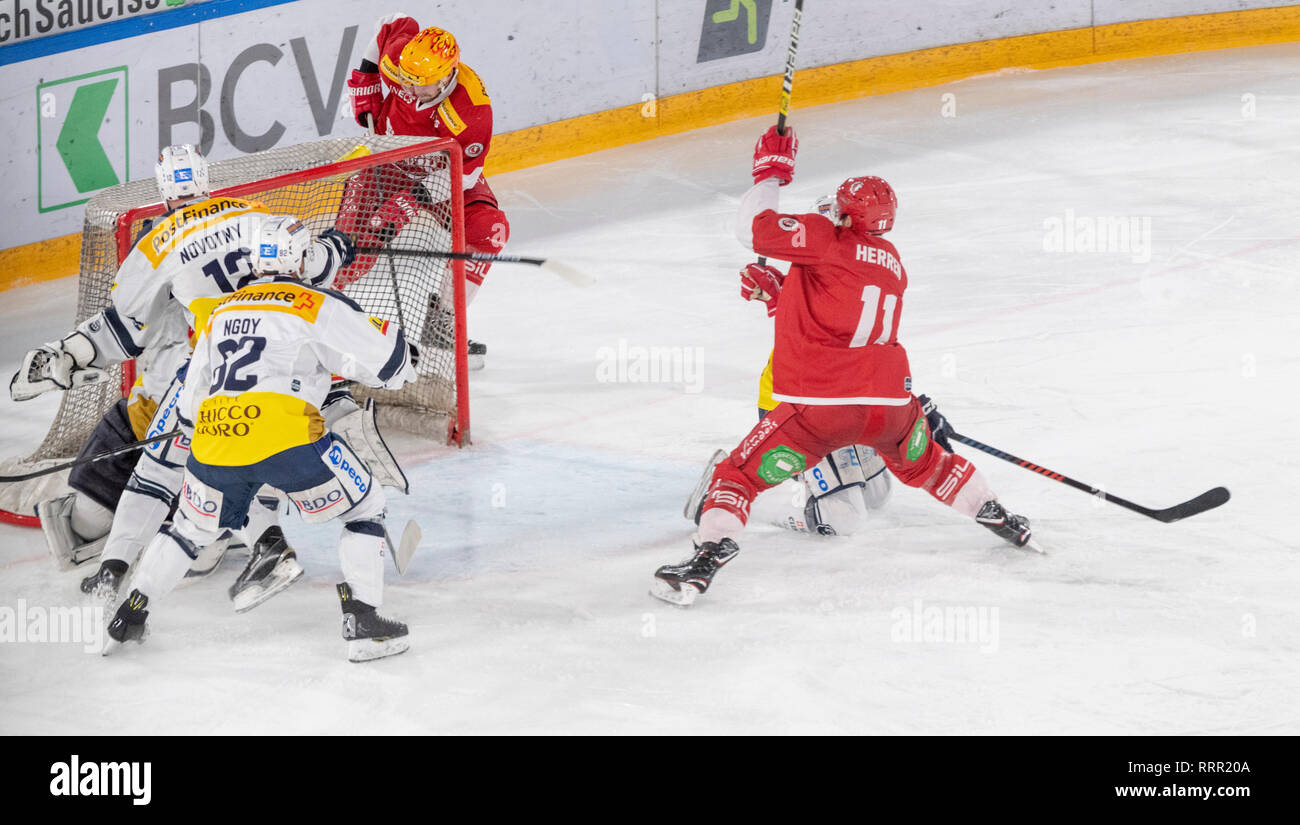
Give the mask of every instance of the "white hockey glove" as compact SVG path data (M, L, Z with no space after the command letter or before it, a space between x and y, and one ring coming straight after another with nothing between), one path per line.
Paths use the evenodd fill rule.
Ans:
M10 396L15 401L26 401L53 390L66 390L103 382L110 376L106 371L88 366L95 358L95 347L87 336L79 332L75 332L57 342L49 343L27 353L19 369L10 381Z

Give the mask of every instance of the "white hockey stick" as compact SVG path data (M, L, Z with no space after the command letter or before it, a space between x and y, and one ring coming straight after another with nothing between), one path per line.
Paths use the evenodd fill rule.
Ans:
M404 576L412 557L422 538L422 531L416 520L409 520L405 525L400 542L391 553L398 575ZM394 546L390 535L388 541L390 548Z

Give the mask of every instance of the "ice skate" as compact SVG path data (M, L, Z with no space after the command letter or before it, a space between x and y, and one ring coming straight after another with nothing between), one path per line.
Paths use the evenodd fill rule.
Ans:
M348 643L348 659L353 662L362 662L403 653L409 648L407 625L378 615L376 608L354 598L350 586L346 583L339 583L337 587L343 613L342 636Z
M719 543L707 542L697 545L695 555L679 564L662 566L656 571L650 592L653 596L674 604L688 607L700 595L706 592L716 572L739 553L739 546L730 538L723 538Z
M1031 541L1032 533L1029 520L1025 517L1009 513L997 500L990 500L983 505L976 516L976 521L1016 547L1028 546L1037 552L1044 552Z
M95 573L83 579L80 584L80 588L83 593L111 603L116 597L128 566L125 561L111 560L102 563Z
M286 589L304 574L304 570L296 559L296 553L288 544L279 526L272 526L266 530L253 547L247 565L229 589L228 593L238 613L246 612Z
M118 608L107 629L108 638L101 655L109 655L128 641L143 642L147 634L146 622L148 615L148 597L133 589L129 596Z

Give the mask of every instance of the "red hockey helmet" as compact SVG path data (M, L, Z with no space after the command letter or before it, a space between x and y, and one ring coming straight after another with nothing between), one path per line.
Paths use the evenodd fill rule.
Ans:
M897 207L897 198L893 190L884 179L874 176L848 178L837 190L836 199L840 216L852 217L852 228L862 233L875 235L882 234L892 229Z

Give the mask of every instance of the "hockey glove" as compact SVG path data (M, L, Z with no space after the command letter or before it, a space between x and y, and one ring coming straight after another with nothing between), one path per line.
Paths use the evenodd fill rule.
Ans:
M351 264L355 258L355 244L351 236L344 232L335 228L329 228L320 233L319 239L333 245L340 258L339 269Z
M15 401L29 400L49 391L70 389L102 382L108 378L108 373L100 369L88 367L95 356L95 349L89 338L80 332L76 332L59 341L47 344L26 354L18 371L10 381L10 397Z
M378 73L367 73L354 69L347 83L356 122L364 128L369 128L372 122L378 130L377 116L383 101L381 80Z
M755 185L770 178L776 178L781 185L786 185L792 180L798 147L797 135L792 127L787 127L785 134L780 136L773 125L759 139L755 148L752 173Z
M773 266L750 263L740 272L741 288L741 296L746 300L759 300L765 302L768 317L774 317L785 275Z
M954 431L946 418L938 410L932 399L925 395L920 395L918 399L922 406L923 414L925 415L931 431L931 438L947 451L952 452L949 435Z

